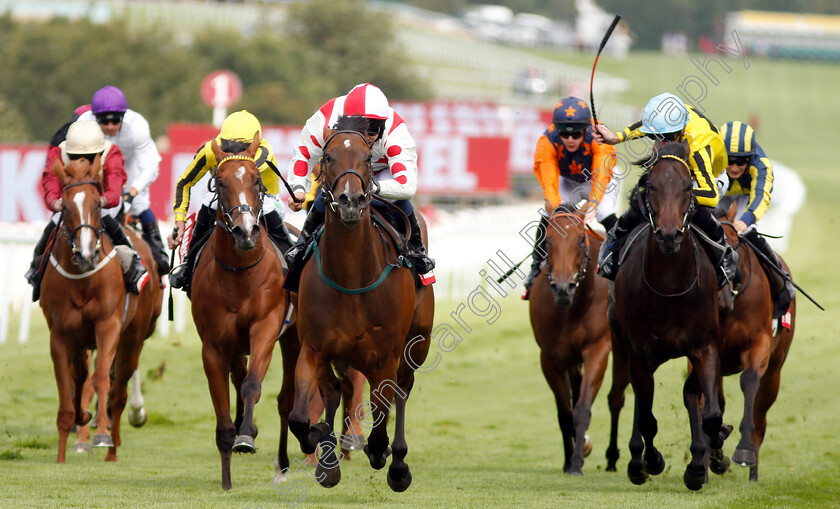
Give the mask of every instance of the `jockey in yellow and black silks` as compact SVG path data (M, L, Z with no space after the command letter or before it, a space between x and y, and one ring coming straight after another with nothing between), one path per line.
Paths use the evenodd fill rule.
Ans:
M725 214L733 203L737 203L738 210L733 225L739 235L747 239L750 245L763 255L759 257L763 264L771 263L776 269L768 268L767 273L769 277L774 305L774 319L786 313L795 294L795 290L777 255L756 229L756 224L768 209L774 186L773 168L762 147L757 143L754 131L747 123L732 121L723 125L721 130L728 156L728 164L725 172L718 177L718 186L722 195L717 210L719 216Z
M594 216L608 231L616 221L615 210L619 188L618 182L611 182L615 163L615 150L612 146L595 142L590 110L586 102L576 97L566 97L556 104L552 117L552 122L538 140L534 160L534 172L543 189L546 211L549 215L562 203L585 203L580 207L586 210L586 221ZM522 298L527 301L532 284L540 272L540 265L545 256L546 229L548 217L542 214L536 237L531 271L524 283L526 291Z
M614 133L602 124L597 125L596 141L615 145L630 139L644 136L660 140L688 142L690 154L687 164L694 180L694 193L697 205L691 221L718 245L706 247L717 270L721 287L728 282L733 282L737 290L738 263L737 254L726 242L723 229L712 213L720 198L715 180L717 176L724 172L727 162L727 156L722 136L714 124L707 118L691 107L687 107L681 99L673 94L663 93L651 99L645 107L642 120L632 124L619 133ZM631 200L628 208L608 235L602 247L599 257L599 274L613 281L618 270L616 259L627 234L644 221L645 217L636 200ZM640 180L639 190L645 189Z

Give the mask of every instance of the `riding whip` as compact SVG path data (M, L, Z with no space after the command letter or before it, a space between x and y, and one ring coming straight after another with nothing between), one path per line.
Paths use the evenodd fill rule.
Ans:
M533 255L529 253L524 259L515 265L502 276L497 279L497 283L501 283L505 281L511 275L518 270L518 269L526 260Z
M600 44L592 70L590 84L590 103L592 114L592 123L593 127L597 124L596 107L595 109L593 89L594 74L597 63L601 53L621 17L620 15L616 15L606 32Z
M171 284L169 286L168 313L168 321L172 322L174 319L174 313L173 290ZM170 267L174 267L174 263L175 253L176 249L172 249L170 255ZM175 239L177 238L178 228L174 227L172 234L172 238Z
M809 295L787 275L780 269L763 253L747 238L743 236L740 236L740 240L748 244L759 257L766 262L766 266L771 267L773 271L780 275L784 279L789 282L801 293L806 297L821 310L824 311L826 310Z
M295 197L295 194L291 188L286 180L276 166L270 161L266 159L266 163L269 167L280 179L283 183L290 195L293 201L297 203L303 203L305 200L300 200Z

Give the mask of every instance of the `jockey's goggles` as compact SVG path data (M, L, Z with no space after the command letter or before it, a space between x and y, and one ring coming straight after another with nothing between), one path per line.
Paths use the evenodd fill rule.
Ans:
M728 161L729 159L729 164L733 165L744 166L748 165L750 161L750 156L729 156Z
M120 112L105 112L94 115L98 124L102 125L113 124L118 124L122 123L124 113Z
M681 130L676 132L668 133L645 133L645 136L653 140L675 141L679 141L681 133Z
M566 132L560 132L559 135L562 138L580 139L583 135L583 131L581 130L582 131Z

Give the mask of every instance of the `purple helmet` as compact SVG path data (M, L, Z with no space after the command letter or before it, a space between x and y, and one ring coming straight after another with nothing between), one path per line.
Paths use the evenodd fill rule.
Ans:
M91 103L91 110L94 115L106 112L117 112L124 113L127 109L127 102L124 94L119 88L112 86L105 86L94 93Z

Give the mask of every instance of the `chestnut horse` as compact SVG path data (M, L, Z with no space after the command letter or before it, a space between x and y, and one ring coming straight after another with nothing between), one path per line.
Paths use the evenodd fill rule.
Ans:
M88 377L88 349L97 348L98 360L91 379L98 399L97 432L92 445L109 447L106 461L117 461L117 448L120 444L120 421L127 399L126 385L136 370L144 340L153 333L162 306L162 291L148 245L136 236L133 241L149 272L150 281L137 296L126 291L121 267L115 250L100 224L100 191L99 185L100 159L97 154L92 163L83 158L72 160L64 167L58 160L52 168L64 186L62 193L63 207L60 233L49 253L51 263L47 265L42 283L41 305L50 331L50 346L59 396L57 425L59 434L58 463L64 463L68 436L74 424L82 426L90 422L91 414L82 404L84 383ZM107 405L112 413L110 435ZM115 378L112 384L109 372L113 368Z
M372 467L378 470L385 466L388 454L394 453L386 480L393 491L402 492L412 483L410 469L404 460L408 451L405 435L405 408L414 380L414 370L423 363L428 352L433 321L434 298L431 286L415 290L413 274L405 265L403 256L387 238L387 225L373 219L370 207L372 197L371 149L366 139L352 123L354 117L341 117L334 131L327 132L319 180L323 183L328 206L323 233L314 248L315 258L304 267L300 280L298 321L301 349L296 368L294 409L290 418L290 428L299 441L303 452L310 455L319 444L322 452L315 475L322 485L330 487L341 481L333 423L342 392L330 365L334 361L347 364L364 374L370 384L370 409L373 427L364 450ZM324 423L310 426L309 404L319 387L325 403L326 418ZM386 426L391 402L396 399L395 438L389 449ZM354 410L362 415L364 405Z
M731 459L737 464L750 467L750 481L758 481L758 453L766 432L766 414L778 395L780 380L780 372L790 348L795 328L796 302L791 302L790 313L784 325L779 325L774 336L772 324L773 305L769 280L755 252L744 243L739 242L739 237L732 223L738 208L734 204L722 221L729 243L738 246L743 282L732 311L724 324L719 353L722 376L731 375L741 372L740 386L744 396L744 412L740 426L741 438ZM710 468L718 474L727 471L728 461L720 450L714 450L710 459ZM720 397L722 410L725 404L722 391Z
M230 464L232 452L254 453L257 430L253 418L254 406L260 399L262 382L267 371L290 304L289 293L282 288L283 274L282 256L277 253L265 229L259 227L264 190L254 156L260 143L259 135L255 134L253 141L245 151L239 154L224 153L214 140L212 146L218 164L214 178L217 203L216 225L197 264L192 290L192 316L202 343L202 359L216 416L216 442L221 458L223 490L231 490ZM231 421L228 376L232 381L237 393L236 419ZM291 373L284 373L284 386L292 382Z
M625 261L619 270L614 285L614 302L610 303L608 314L612 335L614 356L626 363L635 396L635 408L633 430L629 444L631 459L628 465L628 476L634 484L643 484L649 475L656 475L664 471L664 459L654 445L657 423L652 411L654 388L654 370L669 359L687 356L693 368L684 386L684 399L691 423L691 460L684 473L684 482L689 489L699 490L707 480L707 463L704 458L708 449L705 433L713 450L722 446L721 430L722 414L719 400L720 368L717 345L721 330L719 318L717 278L714 267L688 225L695 205L691 175L686 160L690 152L687 143L663 143L647 175L644 189L636 189L632 197L644 202L643 211L650 221L636 243L631 242ZM706 397L701 423L693 418L701 393Z
M591 421L591 407L603 380L611 347L611 336L606 318L608 286L607 280L596 276L596 259L603 239L585 226L583 212L573 212L575 205L561 205L553 212L546 230L547 253L542 271L533 286L530 299L530 319L536 340L541 350L540 360L543 373L555 397L558 419L563 438L565 458L563 471L572 475L582 475L585 451L585 434Z

